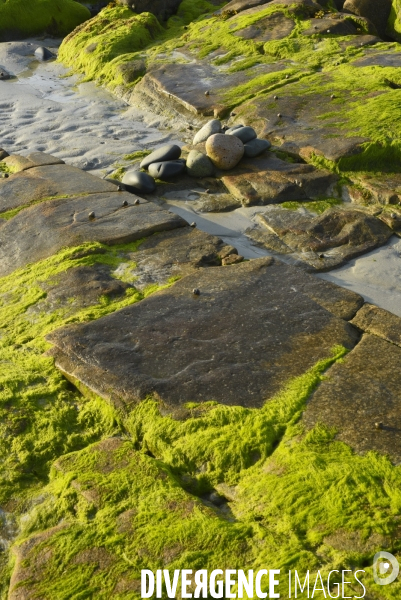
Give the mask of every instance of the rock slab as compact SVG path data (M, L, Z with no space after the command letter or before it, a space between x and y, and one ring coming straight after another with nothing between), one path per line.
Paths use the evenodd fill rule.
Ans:
M229 405L260 406L292 377L300 375L320 359L330 356L332 347L340 344L352 349L358 338L356 330L345 321L324 309L308 295L294 290L291 284L291 273L299 277L297 270L271 258L264 258L227 267L207 268L185 277L170 288L155 294L138 303L95 322L61 329L49 335L47 339L55 345L52 352L58 366L63 372L119 406L136 403L150 395L157 397L164 405L175 406L190 402L214 400ZM192 293L198 288L199 296Z

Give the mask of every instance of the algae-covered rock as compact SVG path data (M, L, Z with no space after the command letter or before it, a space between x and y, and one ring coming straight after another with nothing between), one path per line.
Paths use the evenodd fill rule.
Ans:
M91 15L88 9L73 0L30 0L28 3L23 0L9 0L0 4L0 41L18 39L43 33L47 33L56 36L64 36L68 34L79 25L90 18Z
M346 0L343 6L344 11L352 13L369 19L375 26L380 36L385 36L386 32L387 24L392 6L392 0Z
M152 12L160 20L165 21L176 12L182 0L117 0L118 4L129 7L137 13Z

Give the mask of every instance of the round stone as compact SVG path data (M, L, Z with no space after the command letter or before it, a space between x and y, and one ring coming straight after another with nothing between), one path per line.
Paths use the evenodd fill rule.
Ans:
M214 172L214 168L213 164L209 158L204 154L196 150L192 150L187 157L187 161L186 165L188 174L193 177L208 177L213 176Z
M226 132L226 135L231 135L239 138L244 144L254 139L256 139L257 135L255 130L251 127L241 127L239 128L234 130L230 132Z
M200 295L200 290L198 288L194 288L192 293L195 295Z
M92 220L93 219L95 219L95 212L93 211L88 214L88 218Z
M132 193L152 193L156 190L156 185L154 180L151 176L146 173L139 171L127 171L122 180L126 190Z
M267 140L259 139L254 139L244 145L244 155L249 158L253 158L258 156L267 150L271 147L271 143Z
M214 134L206 141L206 151L208 156L216 167L223 170L230 170L236 166L244 155L244 144L239 138L233 135L219 134Z
M150 175L156 179L168 179L176 176L180 174L184 171L185 167L185 162L180 160L173 161L166 161L154 163L150 164L148 170Z
M150 164L160 162L170 161L179 159L181 155L181 148L177 145L173 144L165 145L151 153L151 154L144 158L140 164L140 168L147 169Z
M238 124L236 125L235 125L226 129L225 132L226 134L232 132L241 128L245 126L242 124Z
M212 135L216 133L221 133L221 122L217 119L213 119L204 125L198 132L195 136L193 141L193 145L196 145L200 143L204 142Z
M55 56L51 51L44 47L38 47L35 51L35 56L37 60L42 61L46 61L56 57Z

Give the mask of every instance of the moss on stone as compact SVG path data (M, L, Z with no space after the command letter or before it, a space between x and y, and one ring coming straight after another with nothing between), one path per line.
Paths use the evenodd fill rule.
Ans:
M326 210L334 206L342 204L342 200L337 198L329 198L321 200L309 202L298 202L294 201L281 203L281 206L289 210L298 210L299 208L303 208L309 211L313 212L317 214L322 214Z
M28 36L46 33L56 36L64 36L68 34L76 27L91 17L90 13L88 9L77 2L73 0L31 0L27 3L26 0L0 0L0 40L5 39L11 39L16 36Z

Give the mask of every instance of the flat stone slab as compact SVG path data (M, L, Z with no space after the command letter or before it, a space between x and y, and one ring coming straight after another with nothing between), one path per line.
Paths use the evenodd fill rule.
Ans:
M310 400L302 420L306 427L310 428L320 422L332 427L338 431L337 438L350 446L359 454L374 450L383 454L388 454L396 464L401 464L401 348L375 336L366 334L355 348L343 361L334 365L326 372L326 377ZM375 423L383 423L381 430L376 428Z
M61 199L44 202L23 210L12 219L0 225L0 276L3 276L22 266L45 258L52 255L63 247L77 245L89 241L96 241L107 244L125 243L143 238L157 232L174 229L188 225L182 218L158 207L153 203L140 199L140 205L134 205L135 195L124 192L114 193L92 194L72 199ZM95 218L89 218L91 213L95 213ZM124 201L129 204L123 207Z
M34 152L26 156L16 155L10 155L2 161L11 169L16 172L24 171L28 169L41 166L61 164L65 164L63 160L48 154L41 152Z
M385 244L393 234L391 227L381 220L363 210L338 207L329 208L321 215L314 217L310 214L306 214L277 207L256 216L262 227L262 231L247 230L246 234L258 243L276 252L294 255L317 270L322 271L339 266L349 260Z
M12 175L8 178L0 180L0 213L23 206L35 201L56 196L64 197L72 195L78 195L95 193L118 192L115 185L83 171L77 168L62 164L56 164L32 168Z
M190 227L184 227L176 230L161 233L147 238L140 246L138 250L129 255L130 260L136 265L128 268L124 261L117 270L116 274L123 271L125 280L129 279L137 289L143 289L152 284L164 285L171 277L187 275L200 267L221 265L221 259L229 255L237 252L232 246L228 246L219 238Z
M291 276L301 277L301 272L272 258L263 258L228 267L207 268L185 277L170 288L154 294L134 305L91 323L60 329L50 334L47 339L55 346L51 352L62 372L74 381L78 381L119 407L136 403L153 394L163 404L171 407L187 403L214 400L228 405L261 406L291 378L300 375L319 360L330 355L333 347L340 344L352 349L358 338L356 330L344 320L334 315L294 287ZM192 293L195 288L200 290L199 296ZM312 293L318 296L316 284Z
M352 323L363 331L377 336L391 343L401 347L401 318L391 313L372 304L366 303L358 312L352 321Z
M289 163L278 158L268 151L263 157L243 160L233 173L222 177L222 181L230 193L236 198L240 200L244 206L275 204L290 201L304 201L333 196L334 186L337 180L337 176L325 170L317 170L311 165L299 163Z
M372 54L368 56L358 59L352 62L353 67L381 66L382 67L401 67L401 52L393 53L384 53L372 52Z

